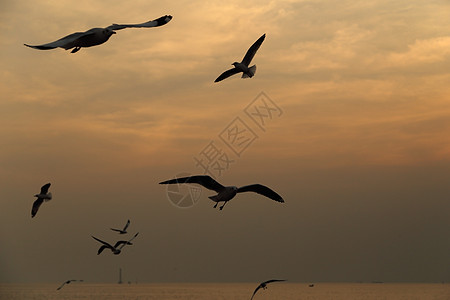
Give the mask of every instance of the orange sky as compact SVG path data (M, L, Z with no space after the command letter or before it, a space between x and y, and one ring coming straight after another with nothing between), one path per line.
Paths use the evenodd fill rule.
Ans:
M59 281L75 275L93 281L114 281L119 264L144 281L262 281L264 276L309 281L391 280L396 281L449 281L449 234L448 176L450 169L450 74L450 9L448 1L371 2L335 1L75 1L19 1L0 3L0 141L0 189L3 193L0 229L2 239L9 241L0 255L0 281ZM235 161L217 178L224 184L242 185L259 182L274 188L287 200L284 205L249 194L232 200L222 212L214 210L205 189L198 204L190 209L177 209L168 202L165 187L156 184L183 172L202 173L193 160L212 140ZM114 23L139 23L168 14L175 18L160 28L121 30L103 45L82 49L75 54L59 49L40 51L22 45L48 43L68 34ZM96 256L97 245L90 234L112 240L117 237L107 230L128 220L142 234L120 258L110 255ZM243 80L237 75L216 84L214 79L244 55L249 46L265 32L267 37L252 62L258 66L255 78ZM224 144L219 135L238 116L259 137L238 157ZM283 112L269 121L263 132L243 111L263 91ZM34 220L29 216L34 194L46 183L51 181L54 200L44 204ZM353 266L347 274L337 272L347 264ZM261 254L253 255L253 249L263 250Z

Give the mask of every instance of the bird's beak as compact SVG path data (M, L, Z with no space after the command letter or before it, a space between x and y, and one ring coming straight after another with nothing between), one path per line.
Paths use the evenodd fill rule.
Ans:
M116 34L116 32L112 31L112 34Z

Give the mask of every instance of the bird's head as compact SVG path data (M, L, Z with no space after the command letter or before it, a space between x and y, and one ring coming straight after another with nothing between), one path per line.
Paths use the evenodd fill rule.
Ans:
M116 32L108 28L104 28L103 30L103 34L108 37L109 37L113 34L116 34Z
M117 255L121 253L121 250L119 249L114 249L113 252L114 255Z
M232 65L234 65L236 67L237 64L240 64L237 62L233 62Z

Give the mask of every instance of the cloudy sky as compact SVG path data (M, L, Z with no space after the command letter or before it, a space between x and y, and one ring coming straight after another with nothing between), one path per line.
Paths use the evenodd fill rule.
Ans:
M273 277L305 282L326 281L450 281L450 186L448 182L450 171L450 3L446 1L199 1L11 1L0 3L0 188L2 195L0 215L0 282L59 282L73 277L95 282L115 282L121 266L125 280L148 282L238 281L257 282ZM266 184L283 196L287 203L281 204L250 193L238 195L220 212L207 197L215 192L181 189L179 194L196 200L192 207L183 209L172 191L157 183L180 174L201 174L209 172L225 185ZM22 45L47 43L77 31L119 23L141 23L168 14L174 16L171 22L160 28L121 30L103 45L82 49L74 55L62 49L39 51ZM220 83L212 83L218 75L244 56L246 49L265 32L267 36L253 61L258 66L255 78L243 80L236 75ZM140 232L133 245L125 248L119 257L107 252L97 256L98 245L91 235L113 243L120 237L108 228L122 226L130 219L129 235ZM35 219L30 214L34 194L49 181L54 200L43 204Z

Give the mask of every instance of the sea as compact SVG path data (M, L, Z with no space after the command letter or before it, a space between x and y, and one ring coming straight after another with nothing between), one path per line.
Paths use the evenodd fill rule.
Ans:
M0 300L52 300L56 299L115 300L123 299L142 300L146 299L157 300L251 300L252 294L259 283L147 283L115 284L81 283L77 282L66 285L58 291L57 289L62 283L48 284L0 284ZM415 283L285 283L279 284L275 283L268 285L267 290L259 289L252 300L322 300L326 299L343 300L359 299L364 300L384 300L388 299L403 300L450 300L450 283L425 283L421 284Z

